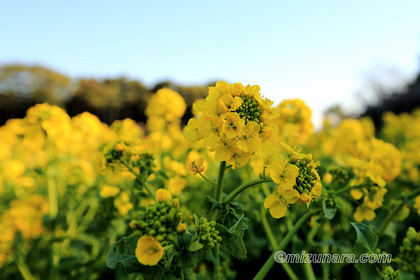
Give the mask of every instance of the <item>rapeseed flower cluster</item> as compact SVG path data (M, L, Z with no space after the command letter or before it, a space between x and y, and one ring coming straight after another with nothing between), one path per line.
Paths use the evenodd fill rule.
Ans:
M169 191L162 189L158 189L156 195L156 201L152 204L147 205L146 211L139 211L139 219L131 222L130 225L134 231L133 234L139 237L136 250L136 256L139 262L145 265L156 265L162 257L164 251L162 245L164 246L168 245L173 241L181 222L181 212L179 209L179 201L177 198L173 199L171 194Z
M276 131L276 127L272 121L272 101L261 97L258 86L244 86L239 83L231 85L225 82L218 82L215 87L210 87L208 96L204 101L194 103L194 110L199 112L199 116L190 120L187 127L184 132L185 138L191 141L197 141L203 139L204 145L214 152L216 161L225 161L233 166L233 168L244 166L249 160L252 154L257 151L260 144L268 141Z
M288 206L299 201L306 203L308 207L312 200L321 197L321 182L316 168L320 165L314 162L311 154L304 154L300 153L301 149L291 147L283 143L283 148L287 155L286 157L281 154L277 156L278 160L272 160L270 164L270 159L262 161L267 165L267 175L271 177L274 182L278 184L277 189L265 199L264 207L269 209L271 215L275 218L280 218L286 215ZM262 153L268 155L267 151Z

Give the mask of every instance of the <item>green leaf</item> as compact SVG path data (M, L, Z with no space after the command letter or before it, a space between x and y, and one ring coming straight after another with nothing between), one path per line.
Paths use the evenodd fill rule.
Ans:
M192 235L187 233L183 233L185 234L179 235L176 238L176 239L180 248L187 248L191 242L192 238Z
M207 213L210 213L214 211L215 209L223 207L222 206L222 204L211 197L207 196L204 199L204 207Z
M357 237L356 241L354 245L355 253L357 254L361 254L369 252L373 253L375 251L378 241L378 237L370 227L362 223L358 223L354 222L356 223L351 223L354 228L355 228L357 235Z
M246 258L247 252L243 239L244 231L248 228L247 223L247 219L242 215L239 219L233 226L228 229L223 225L219 224L216 225L219 234L222 238L222 243L227 250L227 252L236 258L241 259Z
M413 274L408 272L404 272L400 271L399 276L401 280L415 280L416 278L417 277Z
M182 267L188 267L193 268L197 266L202 260L214 261L215 259L211 251L211 249L202 249L193 252L185 250L179 251L175 254L174 261L177 266Z
M351 223L356 230L357 236L356 240L354 244L354 252L356 255L356 262L361 255L367 253L374 253L378 242L378 237L370 227L362 223ZM355 266L361 275L362 279L380 279L377 273L375 263L356 263Z
M244 212L244 205L240 203L234 202L230 202L229 204L225 205L221 212L217 222L224 225L228 228L232 227L233 226L239 221L241 217Z
M124 237L118 241L112 244L108 254L106 262L108 267L114 269L119 264L123 264L126 268L126 264L130 266L132 265L132 259L135 258L135 250L137 241L137 237L133 236L128 237ZM137 264L138 262L136 258Z
M195 226L198 226L199 224L199 217L195 214L193 214L195 223Z
M204 244L200 243L199 237L198 236L194 236L191 240L191 243L187 246L187 250L192 252L195 251L202 249L204 246Z

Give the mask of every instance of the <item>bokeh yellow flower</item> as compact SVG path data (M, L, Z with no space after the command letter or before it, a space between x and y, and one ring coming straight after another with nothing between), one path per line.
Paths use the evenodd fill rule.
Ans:
M166 200L171 200L172 198L172 197L171 193L167 190L160 188L162 189L158 189L156 193L156 201L158 202L162 202Z

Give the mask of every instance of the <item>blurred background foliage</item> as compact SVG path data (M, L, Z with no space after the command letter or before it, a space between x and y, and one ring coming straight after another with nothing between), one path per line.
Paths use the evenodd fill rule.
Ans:
M87 111L99 117L102 122L109 124L118 119L130 118L141 123L146 123L145 109L150 98L159 88L168 87L180 93L187 104L187 111L183 117L184 123L192 116L191 110L194 100L207 97L208 87L216 83L211 83L201 86L186 86L178 85L170 81L160 82L149 89L139 81L123 77L102 79L85 78L77 79L72 79L60 73L42 66L35 66L16 64L0 65L0 125L4 124L10 118L23 118L26 114L27 109L38 103L47 103L57 105L65 109L70 116L75 116L83 112Z
M194 100L207 97L208 87L216 83L212 82L199 86L186 86L167 81L160 82L151 87L146 86L137 80L120 77L102 79L86 78L74 79L46 67L36 65L9 64L0 66L0 125L4 124L8 119L24 117L28 108L36 104L45 102L57 105L65 109L71 117L86 111L96 115L103 122L109 124L118 119L130 118L140 123L146 123L145 109L150 98L160 88L167 87L179 92L187 102L187 110L182 119L184 124L192 115L191 109ZM415 108L420 106L420 72L414 80L406 81L401 81L396 72L382 70L377 76L367 80L358 93L358 97L364 108L363 112L357 115L345 112L339 104L331 106L325 113L326 117L337 122L346 117L357 117L370 116L379 132L382 125L382 115L386 112L393 112L397 114L404 112L410 112ZM388 84L392 79L400 81L398 86Z

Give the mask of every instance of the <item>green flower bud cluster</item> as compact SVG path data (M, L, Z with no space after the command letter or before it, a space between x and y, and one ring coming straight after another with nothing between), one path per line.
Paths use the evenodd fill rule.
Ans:
M311 161L308 159L302 159L299 161L297 161L292 164L296 165L299 169L299 174L297 178L296 179L296 184L294 185L294 189L298 191L301 195L303 193L308 194L310 193L315 183L316 179L316 174L312 171L311 167L306 166Z
M420 278L420 232L416 232L416 230L412 227L410 227L407 232L406 236L403 240L402 244L400 247L400 253L396 261L399 265L401 271L409 272L413 274L418 278Z
M132 161L133 167L135 167L146 168L151 174L152 169L155 165L154 166L153 159L154 161L153 155L145 153L138 155L138 159L137 159L134 161Z
M336 167L329 168L328 171L332 176L332 182L338 185L342 185L346 183L348 181L349 175L348 170L345 169L345 168L338 166L334 166Z
M262 122L261 117L263 110L258 106L258 102L253 98L242 96L241 95L242 103L241 105L236 111L241 118L241 119L245 120L245 123L248 123L249 121L253 121L259 124Z
M327 198L325 202L327 204L325 204L328 209L331 209L336 208L336 204L334 199L332 198Z
M381 270L382 278L382 279L389 280L399 279L399 270L395 271L394 270L391 266L386 266Z
M174 238L177 231L177 227L181 221L181 212L179 209L179 203L175 200L166 200L162 202L155 202L153 205L149 204L146 209L146 211L139 212L139 220L131 222L130 225L134 231L133 234L139 237L144 236L152 236L164 246L166 242L170 243Z
M206 248L213 248L216 244L221 242L223 238L219 236L219 231L216 230L216 222L214 221L208 222L206 218L204 217L200 217L199 221L199 225L196 226L196 234L200 239L200 243L204 244Z
M123 156L124 146L120 143L116 143L114 146L105 153L105 158L108 164L109 163L120 162Z

